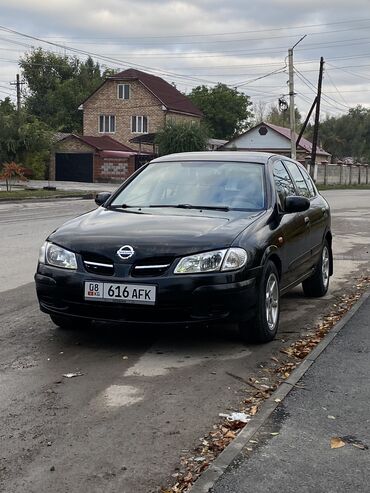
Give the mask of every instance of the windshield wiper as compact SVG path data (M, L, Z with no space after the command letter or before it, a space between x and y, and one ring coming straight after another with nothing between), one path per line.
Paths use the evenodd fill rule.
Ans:
M205 210L213 210L228 211L231 209L227 206L206 206L194 205L185 203L183 204L157 204L151 205L148 207L155 208L161 208L165 207L170 208L194 209Z
M109 205L108 208L111 209L115 209L120 208L124 209L131 208L140 208L144 206L131 205L125 204L117 204L115 205Z

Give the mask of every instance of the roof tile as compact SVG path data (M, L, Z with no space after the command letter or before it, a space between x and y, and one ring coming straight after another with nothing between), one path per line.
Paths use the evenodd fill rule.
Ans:
M170 110L177 111L183 113L187 113L201 118L204 114L194 105L188 97L183 94L175 87L160 77L134 69L128 69L126 70L107 78L111 80L138 80L148 88L158 100Z

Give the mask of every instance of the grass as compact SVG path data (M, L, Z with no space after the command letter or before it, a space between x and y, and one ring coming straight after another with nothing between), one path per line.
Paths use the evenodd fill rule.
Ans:
M94 198L96 192L90 191L81 191L75 190L71 191L63 190L55 190L57 191L39 189L37 190L19 190L16 189L9 192L5 190L0 190L0 201L11 200L34 199L62 198L75 197Z

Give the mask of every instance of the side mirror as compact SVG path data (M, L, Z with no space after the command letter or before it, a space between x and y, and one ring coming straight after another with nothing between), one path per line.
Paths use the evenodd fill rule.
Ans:
M103 205L106 201L110 198L111 194L110 192L101 192L97 194L95 198L95 203L99 206Z
M289 196L285 198L284 211L286 213L290 213L301 212L306 210L309 209L310 205L310 201L305 197L297 196Z

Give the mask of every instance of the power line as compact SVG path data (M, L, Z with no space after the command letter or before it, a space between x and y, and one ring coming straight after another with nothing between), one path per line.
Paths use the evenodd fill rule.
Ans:
M341 25L346 24L366 22L370 21L370 18L360 19L345 20L327 23L310 24L294 26L289 26L277 28L252 30L235 32L211 33L193 33L178 35L147 36L139 36L127 37L127 39L164 39L173 38L196 37L219 36L233 35L253 33L257 33L262 32L262 33L279 31L285 30L289 30L304 29L312 27L321 27L333 25ZM82 37L74 37L74 39L85 39ZM358 29L358 26L357 26L352 29ZM54 35L53 37L48 38L55 39ZM97 36L96 39L100 39Z
M102 56L98 54L84 50L82 50L71 47L64 46L59 44L44 40L40 38L20 32L15 30L0 26L0 30L13 33L27 38L36 40L43 43L65 49L74 53L83 54L89 56L93 56L107 61L111 63L130 65L142 69L148 70L154 72L159 72L163 74L168 76L177 77L196 80L195 78L182 76L171 72L165 72L158 69L143 65L125 61L118 59L107 57ZM205 81L199 80L202 82L215 83L212 81Z
M343 112L344 107L347 111L350 107L340 102L329 96L328 97L326 91L324 94L323 91L321 96L327 103L328 104ZM298 77L312 92L316 94L316 87L305 77L295 68L296 73ZM334 104L329 100L331 100L336 104L341 106L342 107L334 106Z
M74 41L74 44L89 45L100 45L105 44L109 45L116 44L129 44L130 40L140 39L140 41L147 38L145 37L136 38L124 37L86 37L86 38L70 36L44 36L43 39L58 40L66 41L79 39L98 40L93 42L84 41L78 42ZM245 41L266 41L266 31L263 31L263 36L256 38L247 37L224 40L226 39L211 41L198 41L174 42L175 46L184 45L217 44L218 43L235 43ZM332 31L307 32L307 35L312 36L317 36L347 32L354 30L369 29L370 26L356 26L355 28L331 30ZM269 40L272 39L297 38L297 34L288 34L290 35L269 36ZM135 46L145 45L145 46L149 44L153 47L153 41L147 41L149 43L135 42ZM156 45L163 45L168 46L168 41L161 43L156 43ZM239 33L226 33L223 35L236 35ZM248 34L254 31L247 31L239 34ZM102 43L102 41L110 41L106 43ZM211 36L218 36L218 34L214 34Z
M235 87L241 87L246 85L252 82L255 82L264 78L274 75L278 73L284 72L287 66L285 62L285 66L274 71L270 72L266 74L253 79L252 79L235 84Z

